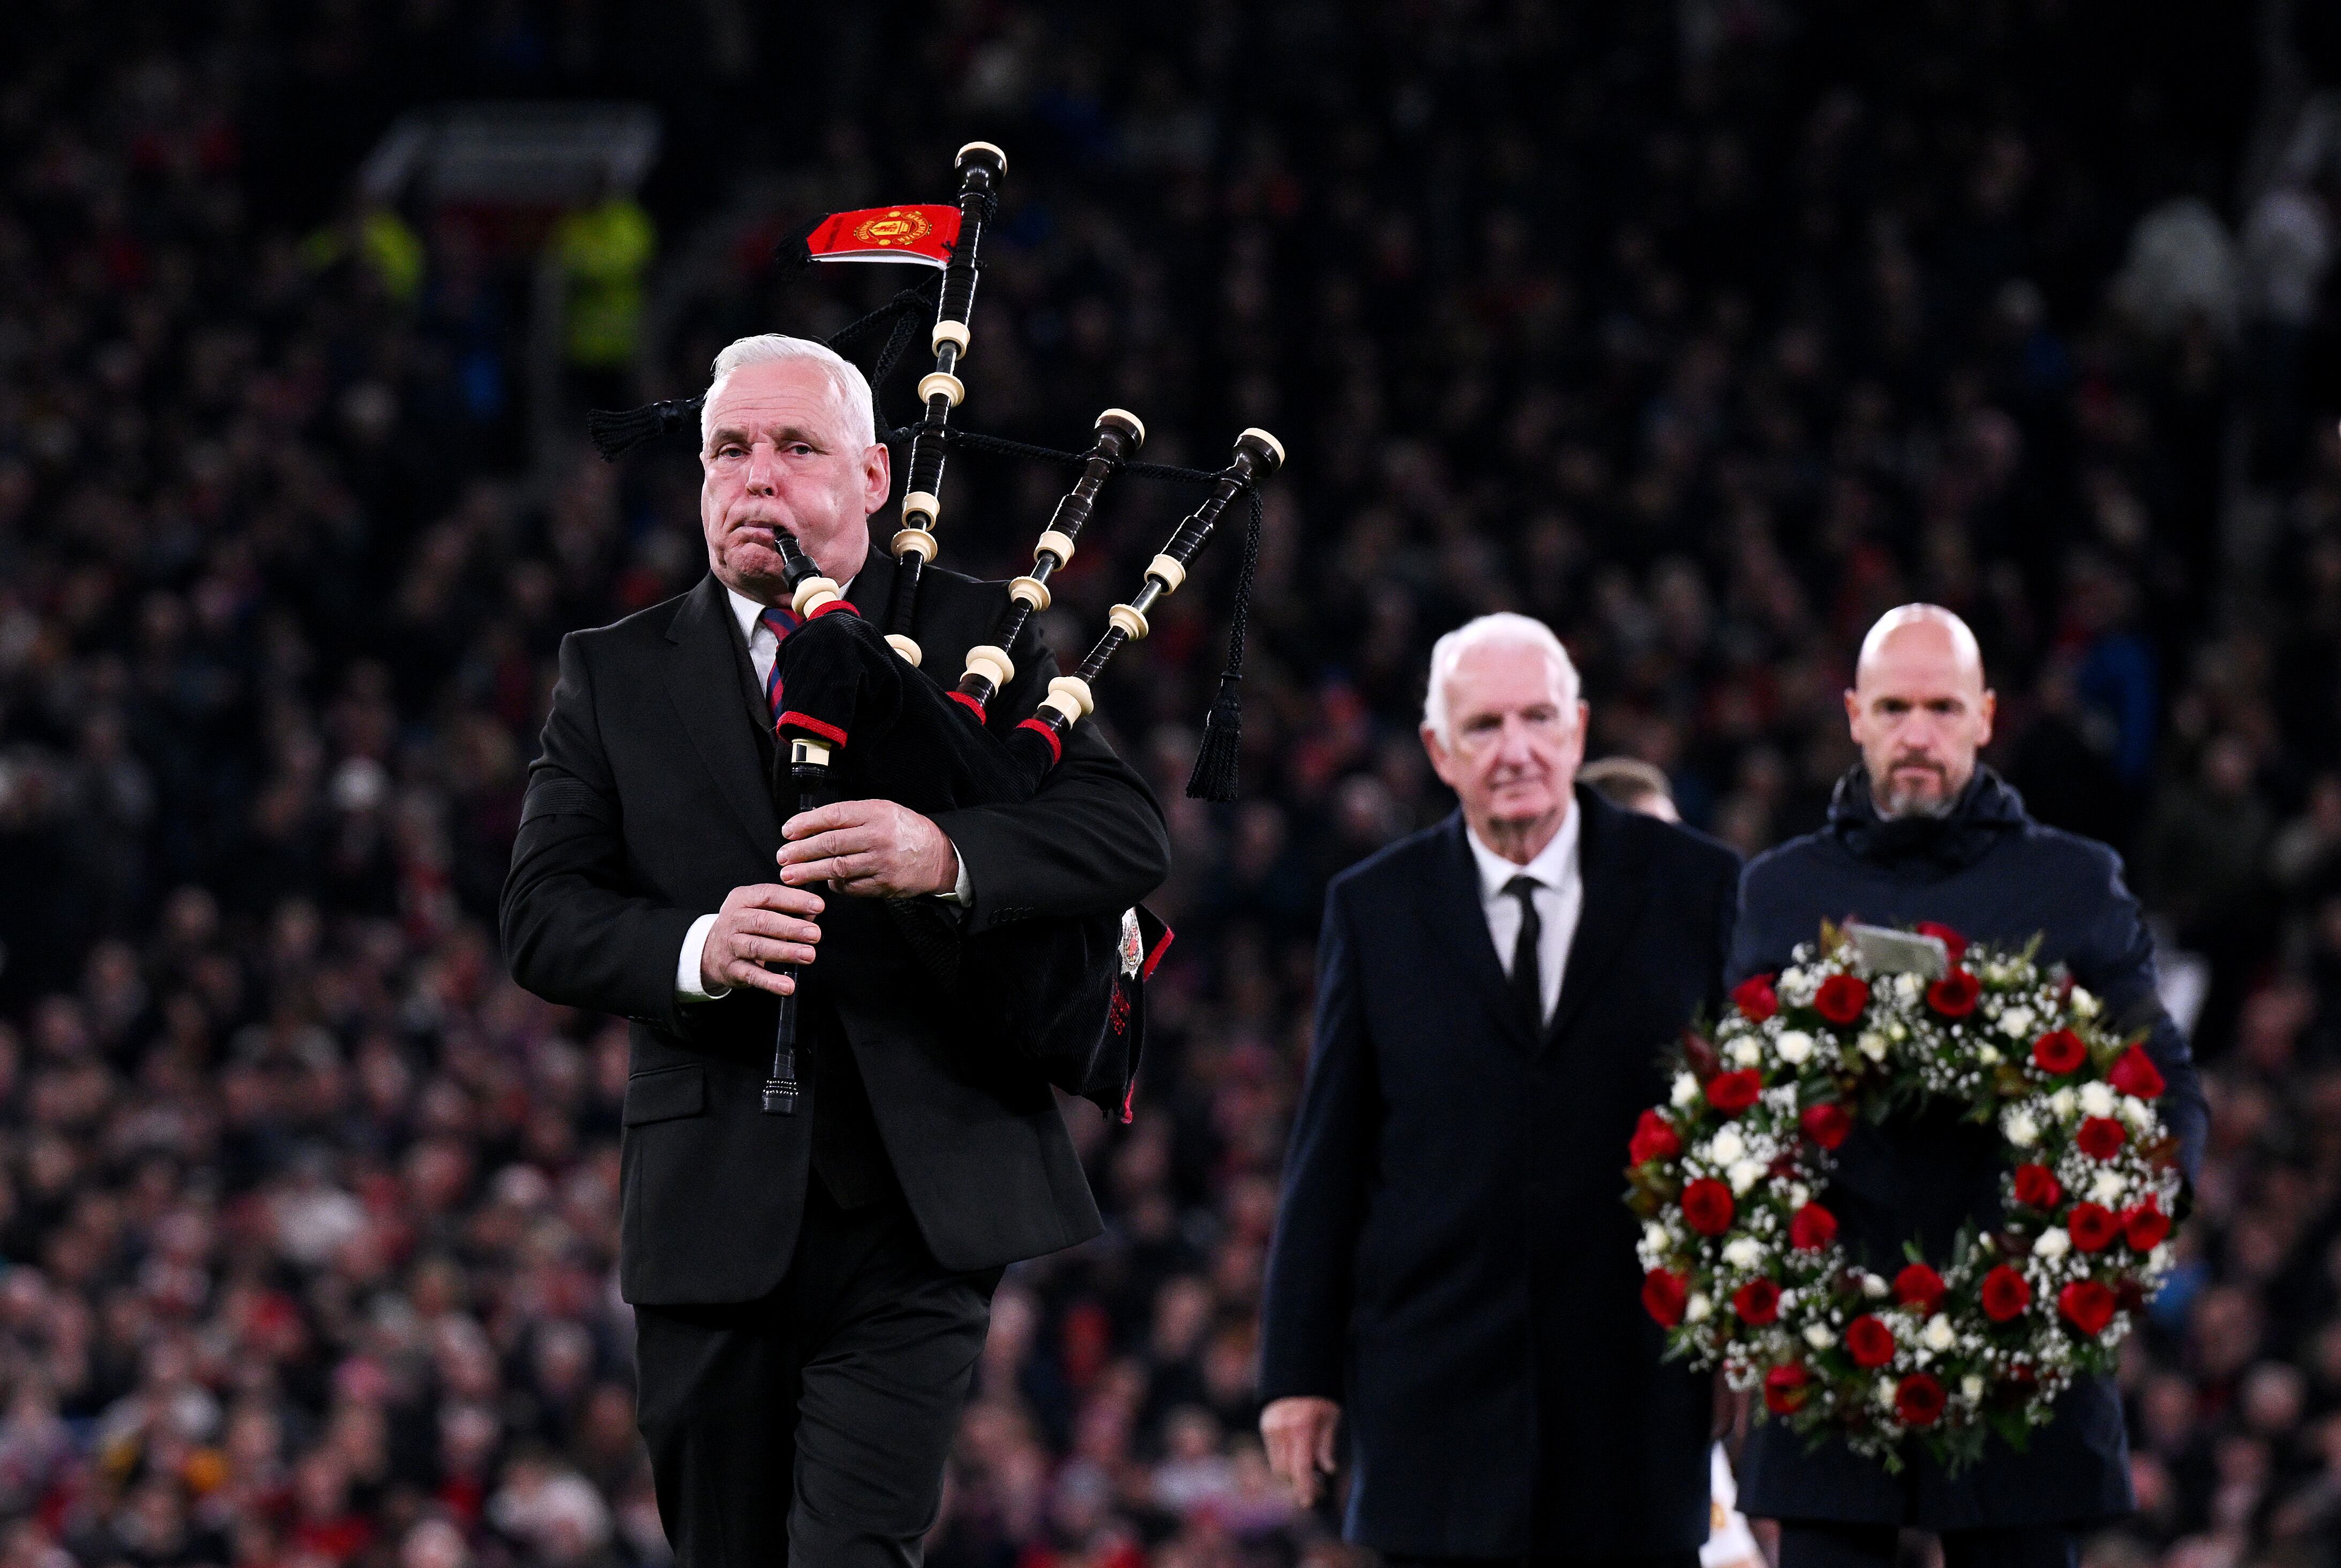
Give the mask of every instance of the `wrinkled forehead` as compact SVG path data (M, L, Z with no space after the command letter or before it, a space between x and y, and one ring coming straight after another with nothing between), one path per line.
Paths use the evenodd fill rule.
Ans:
M852 408L842 388L822 366L812 361L764 362L742 367L723 381L712 398L706 422L711 442L718 435L734 433L754 438L775 436L784 432L820 438L825 445L840 448L867 444L851 436Z
M1914 621L1890 630L1866 648L1857 671L1856 690L1865 700L1892 697L1920 702L1948 696L1972 703L1979 700L1985 690L1984 670L1972 644L1954 634L1948 628L1932 621Z
M1547 650L1531 643L1495 641L1467 648L1457 659L1446 675L1447 698L1457 718L1471 711L1499 711L1545 704L1562 704L1567 695L1561 667Z

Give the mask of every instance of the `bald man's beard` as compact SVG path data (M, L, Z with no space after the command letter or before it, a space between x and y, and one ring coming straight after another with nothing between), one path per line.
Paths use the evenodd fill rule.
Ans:
M1912 765L1904 762L1889 769L1882 784L1872 779L1872 800L1879 817L1889 819L1941 818L1949 815L1957 798L1957 791L1952 789L1948 771L1930 764L1918 764L1934 776L1933 785L1908 779L1903 770Z

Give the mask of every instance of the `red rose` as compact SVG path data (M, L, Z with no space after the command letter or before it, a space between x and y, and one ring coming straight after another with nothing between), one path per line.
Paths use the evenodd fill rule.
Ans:
M1913 1263L1903 1268L1895 1278L1893 1285L1898 1301L1916 1308L1922 1314L1932 1315L1947 1293L1947 1285L1937 1271L1923 1263Z
M1773 1366L1766 1374L1763 1388L1766 1405L1772 1414L1784 1415L1795 1413L1809 1398L1811 1375L1806 1367L1799 1363Z
M1980 989L1980 982L1976 976L1963 968L1953 968L1945 978L1933 983L1928 989L1927 1000L1935 1010L1946 1017L1955 1019L1964 1018L1973 1012Z
M2095 1203L2085 1202L2075 1205L2067 1218L2067 1226L2075 1247L2085 1253L2101 1252L2122 1234L2121 1224L2111 1211Z
M1743 1285L1731 1297L1734 1310L1744 1322L1753 1326L1768 1325L1777 1320L1779 1309L1780 1292L1777 1284L1768 1278L1758 1278Z
M2134 1043L2116 1061L2107 1072L2107 1081L2118 1092L2147 1101L2159 1097L2167 1087L2165 1078L2142 1045Z
M2110 1117L2087 1117L2083 1120L2076 1135L2076 1143L2082 1152L2095 1159L2105 1160L2112 1158L2124 1146L2127 1135L2123 1124Z
M1629 1144L1629 1164L1639 1166L1651 1160L1671 1158L1682 1152L1680 1138L1668 1119L1654 1109L1644 1109Z
M1735 1212L1734 1201L1729 1189L1723 1182L1710 1177L1692 1181L1684 1190L1680 1202L1687 1223L1698 1234L1711 1237L1721 1234L1730 1226Z
M1791 1218L1789 1232L1792 1245L1800 1250L1818 1250L1829 1245L1836 1238L1838 1223L1833 1214L1818 1203L1808 1203L1796 1210Z
M1869 988L1865 981L1853 976L1838 974L1824 979L1815 997L1813 1006L1828 1023L1841 1027L1852 1024L1862 1015L1869 997Z
M1953 928L1938 922L1922 921L1916 926L1915 930L1918 935L1936 938L1944 943L1950 965L1957 966L1968 946L1967 938Z
M1808 1107L1800 1115L1799 1125L1806 1136L1823 1148L1834 1150L1845 1142L1853 1126L1852 1115L1840 1104L1833 1102Z
M1705 1092L1709 1103L1727 1116L1735 1116L1755 1103L1761 1091L1761 1078L1754 1069L1741 1069L1717 1075L1707 1082Z
M1741 1015L1751 1022L1761 1023L1775 1016L1778 1009L1778 997L1773 986L1774 975L1764 974L1750 977L1732 992L1732 1000Z
M2109 1287L2094 1280L2081 1280L2066 1285L2058 1294L2058 1307L2061 1314L2085 1335L2096 1335L2105 1328L2113 1317L2117 1305L2115 1295Z
M2059 1029L2041 1036L2035 1042L2032 1052L2033 1060L2043 1071L2054 1077L2077 1071L2087 1060L2087 1049L2081 1039L2069 1029Z
M2017 1166L2014 1173L2013 1195L2019 1204L2037 1209L2051 1209L2062 1196L2061 1184L2047 1166L2037 1164L2026 1164Z
M1852 1321L1846 1329L1844 1340L1848 1352L1858 1366L1867 1369L1881 1366L1892 1359L1896 1348L1893 1332L1874 1315L1864 1314Z
M2149 1252L2168 1236L2172 1224L2171 1218L2161 1211L2157 1198L2150 1196L2138 1205L2126 1211L2122 1217L2124 1236L2129 1246L2141 1253Z
M1986 1315L1995 1323L2006 1323L2021 1315L2031 1304L2032 1290L2023 1275L2008 1265L1999 1265L1987 1273L1979 1288L1980 1304Z
M1946 1394L1941 1384L1931 1374L1918 1373L1904 1377L1897 1387L1896 1404L1898 1415L1906 1424L1916 1427L1930 1426L1939 1418L1945 1407Z
M1646 1310L1660 1325L1670 1328L1679 1324L1684 1313L1688 1294L1687 1281L1681 1276L1663 1269L1652 1269L1646 1274L1640 1298Z

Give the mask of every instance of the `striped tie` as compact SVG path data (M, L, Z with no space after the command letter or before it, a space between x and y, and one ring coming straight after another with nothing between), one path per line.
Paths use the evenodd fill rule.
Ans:
M782 690L781 676L780 645L801 620L788 607L774 606L764 609L759 616L760 621L772 631L774 639L773 660L763 684L770 713L776 723L782 710Z

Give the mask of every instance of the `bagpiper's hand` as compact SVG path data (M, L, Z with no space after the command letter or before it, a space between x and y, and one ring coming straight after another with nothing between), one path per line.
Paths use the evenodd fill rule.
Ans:
M823 908L823 899L808 889L765 884L736 888L727 896L702 950L701 972L703 987L712 993L742 985L784 996L793 988L792 979L763 967L774 963L811 965L821 931L813 918Z
M833 803L797 815L782 825L786 844L778 853L782 882L796 888L832 881L840 891L857 897L904 898L951 892L956 886L960 863L951 840L933 821L894 802L878 799Z

